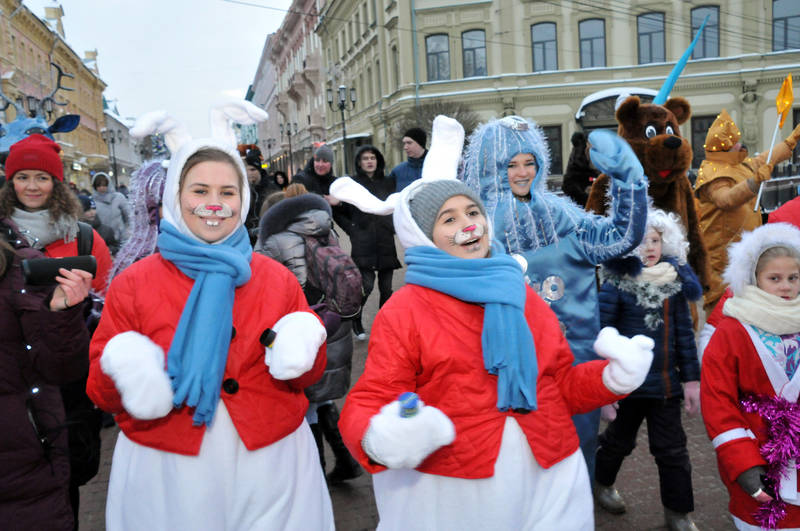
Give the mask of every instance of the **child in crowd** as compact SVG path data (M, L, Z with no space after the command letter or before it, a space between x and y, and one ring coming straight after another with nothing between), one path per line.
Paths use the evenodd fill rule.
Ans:
M421 177L394 197L394 227L406 251L407 283L380 310L374 323L365 371L348 396L339 424L347 446L371 474L380 518L379 529L594 529L590 482L570 415L591 410L620 398L640 385L651 363L653 341L646 337L624 338L611 328L602 331L595 344L598 354L610 358L576 365L555 315L525 282L518 262L491 241L490 223L479 196L455 178L464 133L459 123L441 116L434 121L432 143ZM350 180L330 189L338 199L351 202L367 194ZM402 408L397 396L410 390L420 395L417 407ZM373 213L382 202L372 197Z
M800 230L784 222L766 225L744 234L740 242L731 245L728 250L729 261L723 277L734 295L724 302L722 317L705 351L702 368L701 401L705 425L717 453L719 472L730 494L729 507L738 530L800 529L800 499L798 495L796 462L800 457L798 446L797 398L800 391L800 376L796 371L800 358Z
M599 438L595 472L597 501L600 506L612 513L623 513L626 508L623 500L613 485L623 461L635 448L637 434L642 421L646 419L650 449L658 464L662 502L669 530L697 529L688 514L694 509L690 464L685 435L681 422L681 398L691 414L699 411L699 368L688 301L699 300L703 292L697 278L686 260L689 245L679 219L675 214L653 209L648 212L646 234L633 256L608 262L600 271L601 287L599 296L601 326L614 326L624 335L642 334L652 338L655 344L653 362L644 384L618 403L618 408L604 407L612 421Z

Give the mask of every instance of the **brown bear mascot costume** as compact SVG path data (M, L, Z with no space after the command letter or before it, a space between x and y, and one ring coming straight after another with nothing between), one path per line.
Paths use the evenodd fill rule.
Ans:
M702 239L690 181L686 174L691 164L692 150L689 141L680 135L679 125L685 123L692 113L688 101L680 97L669 98L663 105L653 104L642 104L638 96L631 96L620 105L616 112L618 135L626 139L637 155L649 180L648 191L655 207L679 215L687 231L690 245L688 261L696 273L704 288L708 286L710 275L708 268L707 251ZM606 212L608 195L608 177L602 173L594 182L585 208L601 215Z

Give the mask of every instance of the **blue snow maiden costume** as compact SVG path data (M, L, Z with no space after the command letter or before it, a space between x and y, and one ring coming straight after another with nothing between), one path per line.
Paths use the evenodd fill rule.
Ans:
M628 253L638 246L644 235L647 215L647 180L640 162L626 141L610 131L596 130L589 135L591 160L598 169L611 177L611 213L605 217L586 212L568 199L547 191L545 181L549 171L550 155L544 135L535 123L516 116L509 116L480 125L470 137L462 180L480 195L494 229L493 237L522 264L527 264L525 279L556 313L577 363L598 359L593 349L593 343L600 329L598 294L595 272L597 264ZM508 181L507 168L510 160L519 153L530 153L535 157L538 168L528 198L517 198L512 192ZM592 478L599 425L599 410L573 417L589 472Z

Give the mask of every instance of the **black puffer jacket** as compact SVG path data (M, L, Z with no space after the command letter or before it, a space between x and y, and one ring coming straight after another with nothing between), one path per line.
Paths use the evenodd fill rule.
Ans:
M69 469L65 416L59 385L73 381L84 375L88 369L88 333L84 322L82 304L61 312L50 311L49 303L54 287L35 287L24 284L21 266L22 258L42 258L41 253L28 247L24 239L14 233L8 240L16 249L17 254L6 253L9 265L5 274L0 273L0 389L0 478L0 521L4 529L38 529L69 530L73 529L73 517L68 495ZM39 442L31 417L36 421L40 434L47 436L49 447ZM0 221L1 239L5 240L10 228Z
M305 194L291 198L284 199L268 210L261 221L259 239L256 251L280 262L294 273L303 288L309 304L314 305L322 298L322 293L307 282L307 266L305 256L304 236L312 236L322 238L328 237L331 231L331 210L327 202L321 197L315 194ZM340 323L334 330L328 330L327 349L327 364L322 380L304 390L310 402L321 402L343 397L349 391L353 346L350 321L335 321Z
M350 227L348 231L352 248L351 255L358 268L379 270L388 269L399 269L401 265L397 257L394 238L394 229L391 215L379 216L362 212L353 206L349 206ZM374 146L364 145L356 152L354 166L357 172L352 178L362 185L371 193L378 198L384 200L395 191L396 184L394 178L384 178L385 161L381 153ZM377 168L372 178L368 177L359 167L358 161L362 153L369 150L377 154Z

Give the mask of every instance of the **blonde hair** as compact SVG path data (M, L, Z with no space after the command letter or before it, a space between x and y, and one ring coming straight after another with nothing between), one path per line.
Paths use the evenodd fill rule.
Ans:
M800 268L800 252L796 249L780 245L766 249L760 256L757 261L755 269L755 276L757 277L770 261L776 258L786 257L795 259L799 270Z
M294 197L308 193L307 189L303 184L299 183L295 183L288 185L284 191L285 198L289 198Z

